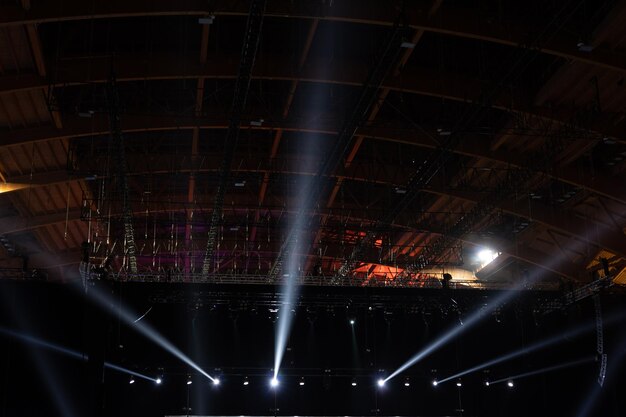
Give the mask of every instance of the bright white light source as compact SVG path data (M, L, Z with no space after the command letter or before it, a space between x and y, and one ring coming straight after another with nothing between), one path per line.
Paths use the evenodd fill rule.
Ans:
M220 380L218 378L214 378L212 382L214 383L212 384L216 386L220 384Z
M462 385L461 379L460 381L459 379L456 383L457 388L458 387L461 387Z
M405 387L409 387L410 386L410 382L409 378L406 378L404 384Z
M351 324L349 325L354 325L356 321L354 319L350 319L349 323Z
M512 380L509 380L507 383L507 385L509 388L513 388L514 386L514 384Z
M383 379L379 379L377 382L377 384L379 387L383 387L385 385L385 381Z
M162 383L162 379L159 377L157 377L155 381L156 384L160 384Z
M243 382L244 387L245 386L249 385L249 381L247 377L246 377Z
M301 386L304 386L305 384L304 378L301 378L299 382L300 387Z
M432 383L432 385L436 387L438 385L438 381L437 380L433 380Z
M489 381L485 381L484 385L485 383L485 386L490 386L490 382Z
M494 260L499 256L499 253L491 250L489 249L484 249L478 252L477 257L480 263L483 267L488 264L492 262Z
M278 379L274 377L270 381L270 385L275 388L276 387L280 384L279 383Z
M357 382L356 379L353 379L351 382L351 386L355 387L357 386Z
M131 376L129 382L129 384L134 384L135 382L135 380L133 376Z

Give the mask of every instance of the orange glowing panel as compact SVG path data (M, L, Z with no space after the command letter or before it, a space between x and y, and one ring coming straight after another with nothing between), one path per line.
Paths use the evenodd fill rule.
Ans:
M364 264L354 270L355 273L368 274L368 278L372 278L389 280L393 280L396 276L404 271L405 269L391 266L369 263L368 264Z
M26 188L30 185L27 184L11 183L0 183L0 194L3 193L19 190L25 188Z

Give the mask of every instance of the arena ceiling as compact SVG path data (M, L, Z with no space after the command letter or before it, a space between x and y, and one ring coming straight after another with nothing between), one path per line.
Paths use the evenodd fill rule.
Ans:
M86 241L91 264L105 264L124 275L173 272L191 281L217 274L281 277L284 262L296 257L298 274L335 282L348 277L404 284L419 282L425 271L461 268L476 271L475 252L484 247L502 254L478 274L478 278L518 280L530 274L587 282L604 257L617 275L626 265L626 192L623 185L626 150L624 71L625 3L612 1L530 2L465 2L434 0L410 2L354 1L118 1L21 1L4 1L0 9L0 199L1 262L5 268L46 269L50 279L70 279L76 275Z

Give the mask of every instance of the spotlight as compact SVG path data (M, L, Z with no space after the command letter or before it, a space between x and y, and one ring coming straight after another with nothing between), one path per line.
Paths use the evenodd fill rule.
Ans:
M279 384L279 380L275 377L271 379L270 382L271 387L276 388Z
M220 384L220 379L218 378L214 378L213 381L213 385L217 386L218 385Z
M507 383L507 385L509 388L513 388L514 386L514 384L512 380L509 380Z
M437 380L433 380L432 383L432 384L435 388L438 384L438 381Z
M488 387L489 385L490 387L490 382L489 381L485 381L484 384L484 385Z
M480 261L482 265L485 265L491 262L496 258L499 256L498 252L493 251L489 249L484 249L480 251L479 251L477 255L478 260Z
M355 319L350 319L349 321L350 325L354 326L356 322Z
M131 376L129 382L129 384L134 384L135 382L134 376Z
M189 375L186 383L187 385L191 385L193 382L191 376L192 375Z
M304 386L305 384L305 382L304 377L302 377L299 382L299 386Z
M377 384L379 387L383 387L385 384L385 383L384 379L380 378L382 379L378 379Z
M162 383L162 379L161 377L157 377L155 380L155 383L159 385Z
M245 386L249 385L249 382L248 377L245 377L243 383L244 387Z
M355 378L353 378L351 382L351 386L354 387L358 386L357 385L357 382Z
M407 387L411 386L410 385L410 380L407 376L407 378L405 378L404 386Z
M458 387L462 387L462 383L461 379L458 379L456 383L457 388Z

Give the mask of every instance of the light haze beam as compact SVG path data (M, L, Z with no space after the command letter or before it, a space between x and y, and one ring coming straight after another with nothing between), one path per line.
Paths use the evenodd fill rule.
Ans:
M70 357L83 361L87 361L88 357L86 354L75 351L39 338L22 333L6 328L0 327L0 333L31 345L52 351ZM104 362L104 367L154 382L156 381L156 379L109 362Z
M87 293L88 297L102 307L109 311L113 314L117 314L128 326L136 330L144 336L158 345L165 350L170 353L215 383L215 379L211 376L198 365L190 358L163 336L155 329L144 321L135 322L136 316L126 307L118 303L117 308L113 306L117 302L102 291L98 290L93 287L89 287Z

